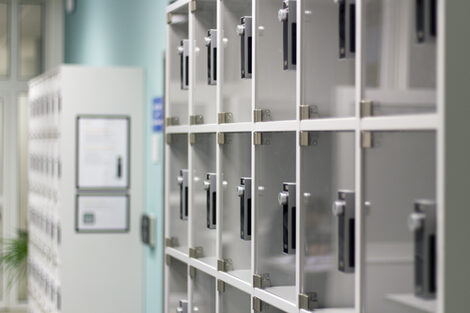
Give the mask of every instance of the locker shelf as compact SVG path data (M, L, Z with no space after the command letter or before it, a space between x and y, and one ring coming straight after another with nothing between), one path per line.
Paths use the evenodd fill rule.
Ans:
M286 312L293 313L298 312L298 309L296 303L297 300L295 294L295 286L279 286L277 287L272 287L267 290L259 289L257 288L253 289L253 295L258 298L262 301L269 304L271 308L269 308L281 312Z
M417 297L413 294L389 294L391 295L386 295L386 299L397 303L403 305L411 307L419 310L419 311L432 313L437 312L436 300L432 299L430 300L422 299Z
M221 308L220 313L247 313L251 312L250 299L250 294L242 291L236 288L226 284L225 289L221 297Z
M227 273L223 272L219 272L219 278L229 284L237 288L246 292L251 293L252 289L251 280L252 282L252 274L251 269L249 270L238 270L228 271Z

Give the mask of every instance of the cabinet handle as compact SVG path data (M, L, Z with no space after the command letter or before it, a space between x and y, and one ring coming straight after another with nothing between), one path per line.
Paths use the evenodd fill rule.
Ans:
M283 25L283 70L296 70L297 41L297 37L296 8L296 0L284 0L281 8L278 12L278 19Z
M205 39L205 44L207 48L207 61L208 81L208 85L216 85L217 79L217 30L215 29L208 30L208 35Z
M282 209L283 225L283 252L286 254L295 254L296 246L296 183L283 183L283 187L281 191L278 196L278 202Z
M437 4L436 0L415 0L415 17L416 37L418 43L422 43L434 40L437 35Z
M355 6L355 0L337 0L339 15L339 59L354 58L355 54L356 31L355 28L356 17Z
M237 193L240 198L240 238L244 240L251 240L251 204L252 200L251 193L252 179L248 177L242 177L240 180L240 184L237 188Z
M177 179L178 183L180 187L180 219L183 220L187 220L188 218L188 195L189 197L188 190L188 177L189 173L187 169L180 169L180 174Z
M237 26L237 33L241 39L241 79L247 79L252 78L252 20L252 16L245 16L241 18L241 24Z
M180 55L180 68L181 86L181 90L185 90L189 89L189 40L185 39L181 41L181 45L178 48L178 52Z
M216 229L216 195L217 185L216 187L217 182L215 173L206 173L206 179L204 182L204 187L206 191L206 200L207 222L207 228L212 229Z
M122 177L122 157L117 157L116 173L116 177L119 179L123 178Z
M338 190L338 200L333 203L333 214L337 216L338 222L338 270L345 273L354 273L355 269L355 194L353 191L345 190Z

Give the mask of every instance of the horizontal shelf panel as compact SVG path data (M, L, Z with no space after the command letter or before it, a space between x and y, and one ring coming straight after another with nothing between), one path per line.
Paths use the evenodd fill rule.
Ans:
M217 275L217 271L216 267L217 263L217 259L214 257L205 257L200 259L190 258L189 260L189 264L195 268L211 276L216 277Z
M299 122L296 120L291 120L289 121L280 121L266 122L262 122L254 123L253 126L253 130L259 132L269 132L290 131L294 131L298 130L299 126Z
M184 6L188 4L191 0L177 0L177 1L167 6L166 11L168 13L179 13Z
M185 263L188 263L189 259L188 255L179 250L170 247L166 247L165 249L165 253L168 255Z
M355 309L353 308L320 308L313 311L316 313L355 313ZM311 313L311 311L308 311L301 308L300 313Z
M219 127L218 126L220 125L216 124L201 124L199 125L194 125L190 126L190 132L193 133L214 133L218 131Z
M298 312L296 297L296 286L277 286L264 289L254 288L253 295L263 301L286 312L293 313Z
M189 126L187 125L180 125L176 126L168 126L165 128L165 132L168 134L175 134L188 133L189 131Z
M224 132L251 132L253 128L252 125L254 125L250 122L245 122L243 123L232 123L220 124L219 127L219 131Z
M375 131L400 130L437 130L439 121L438 114L434 113L432 114L404 115L398 116L376 117L369 117L361 119L360 126L361 130Z
M252 286L249 282L249 279L247 282L247 278L251 278L251 270L235 270L237 271L225 272L219 272L219 279L220 279L226 283L242 291L251 295L252 291Z
M326 118L306 120L302 120L300 123L300 130L305 131L348 131L346 130L352 131L356 129L358 125L358 120L353 117L348 118Z
M412 294L389 294L391 295L386 295L386 299L393 302L420 310L424 312L428 312L432 313L437 312L437 303L435 299L428 299L430 300L422 299L417 297Z

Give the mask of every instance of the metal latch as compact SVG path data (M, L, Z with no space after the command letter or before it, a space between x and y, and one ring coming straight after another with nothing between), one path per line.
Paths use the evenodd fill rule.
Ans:
M356 17L355 8L355 0L336 0L339 12L339 59L351 58L355 58L356 42L356 38L355 21Z
M203 249L203 247L202 247L198 246L200 247L190 248L189 249L189 257L192 258L200 258L204 256Z
M204 123L204 119L202 115L191 115L190 118L190 125L195 125L202 124Z
M278 196L278 202L282 209L283 225L283 252L286 254L295 254L296 246L296 183L291 183L285 182L281 191Z
M373 116L373 102L369 100L361 100L360 104L361 108L361 117L369 117Z
M183 39L185 40L181 40L181 44L178 48L178 52L180 56L180 71L181 89L184 90L188 90L189 88L189 44L190 44L188 39Z
M415 16L416 20L415 24L416 30L416 38L418 43L434 42L437 35L437 0L415 0Z
M240 180L240 184L237 188L237 193L240 198L240 236L242 240L251 240L251 224L252 218L251 214L252 196L251 197L252 179L249 177L242 177Z
M237 33L241 38L241 79L247 79L252 78L252 52L253 46L252 48L253 43L252 26L252 16L245 16L241 18L241 24L237 26Z
M166 121L166 126L172 126L179 125L179 118L177 117L167 117L165 123Z
M217 262L217 270L220 271L225 272L233 270L233 263L231 259L218 259Z
M311 311L319 307L317 296L317 293L313 292L311 293L303 293L299 294L298 298L299 304L300 309L308 310Z
M254 274L253 277L253 286L256 288L264 289L265 288L271 287L271 282L269 273L265 273L261 274Z
M233 121L233 114L230 112L222 112L218 113L218 122L219 124L230 123Z
M436 230L436 205L434 201L428 200L416 200L414 204L414 211L410 215L408 219L408 224L409 228L414 234L414 274L415 295L421 298L430 299L435 298L437 286L437 275Z
M184 299L180 299L182 300L179 300L179 305L176 310L177 313L188 313L188 301Z
M206 191L206 214L207 228L212 229L216 229L216 201L217 181L215 173L206 173L206 179L204 182L204 188Z
M368 131L365 131L361 132L361 147L365 149L372 148L373 146L373 133Z
M217 79L217 29L209 29L207 35L208 36L204 38L207 49L207 63L208 83L210 85L216 85Z
M338 200L333 203L333 214L337 216L338 224L338 270L345 273L354 273L355 269L355 195L354 191L346 190L338 190Z
M224 293L225 291L225 285L224 281L220 280L217 280L217 291L220 293Z
M178 183L180 187L180 219L183 220L187 220L188 218L189 204L189 173L188 169L180 169L180 174L177 179Z
M253 112L253 116L254 122L258 122L271 121L271 111L268 109L254 109Z
M318 106L314 105L301 105L300 108L300 119L303 120L318 118L319 118L319 115Z
M282 4L282 8L278 12L278 19L283 25L283 70L296 70L297 44L297 23L296 0L284 0Z

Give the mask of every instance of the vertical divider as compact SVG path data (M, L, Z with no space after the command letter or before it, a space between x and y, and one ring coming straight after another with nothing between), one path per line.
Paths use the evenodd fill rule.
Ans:
M364 226L365 222L363 212L363 170L363 152L361 144L361 109L360 105L364 94L365 82L363 81L364 73L364 58L363 51L365 51L365 37L364 2L363 0L357 0L356 3L356 60L355 81L356 90L355 99L355 116L356 120L355 137L355 192L356 196L355 201L355 210L356 222L355 237L356 235L355 244L356 247L355 252L355 309L356 313L360 313L365 312L364 307L364 269L365 265L364 232Z

